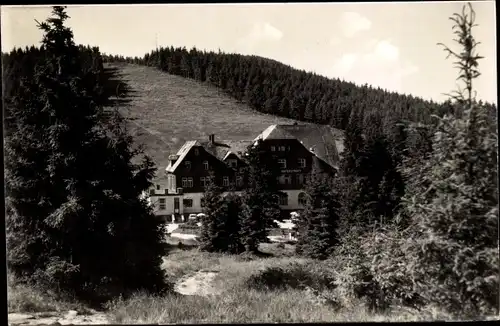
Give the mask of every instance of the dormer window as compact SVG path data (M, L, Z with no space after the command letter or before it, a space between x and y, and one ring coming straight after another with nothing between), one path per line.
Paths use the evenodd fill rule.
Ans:
M189 161L185 161L185 168L188 170L192 169L191 168L191 162Z
M156 186L157 191L158 190L162 189L161 188L161 187L158 183Z
M205 170L209 170L209 165L208 161L203 161L203 165Z

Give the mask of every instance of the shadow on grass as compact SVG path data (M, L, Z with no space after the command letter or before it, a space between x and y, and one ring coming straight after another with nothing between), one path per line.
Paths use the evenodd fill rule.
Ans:
M180 250L187 251L191 250L196 249L198 248L198 244L195 242L191 240L180 239L172 238L167 238L166 242L164 245L166 252L169 252L175 249Z
M131 102L133 98L139 97L136 91L131 88L128 84L129 80L123 78L123 74L121 71L121 69L116 66L107 64L104 69L100 76L100 81L103 88L103 105L109 107L115 107L126 106Z

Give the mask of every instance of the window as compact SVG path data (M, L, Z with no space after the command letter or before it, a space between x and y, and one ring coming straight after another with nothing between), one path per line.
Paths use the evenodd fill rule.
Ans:
M171 189L175 189L175 180L173 175L168 175L168 188Z
M279 149L279 151L283 151L284 153L285 149L286 151L285 146L280 146Z
M182 180L182 187L185 188L189 188L193 187L193 178L191 177L183 177Z
M159 209L161 210L165 210L166 208L166 199L164 198L160 198L159 201Z
M242 186L243 184L243 180L242 176L237 176L236 178L236 182L237 186Z
M189 161L185 161L185 168L188 170L192 169L191 168L191 162Z
M193 199L183 199L183 203L184 207L193 207Z
M304 206L306 205L307 199L306 194L304 192L300 192L302 193L299 193L298 197L298 201L299 205Z
M156 185L156 189L159 190L161 189L161 187L158 183L158 185Z
M291 176L289 175L285 175L283 176L284 184L291 184Z
M233 168L236 168L237 166L237 160L235 159L229 159L228 161L228 165Z
M155 190L154 189L150 189L149 192L150 195L155 195Z
M285 193L283 193L279 195L279 205L282 206L287 206L288 204L288 195Z
M271 146L271 151L274 151L272 152L276 151L276 147L275 146Z
M291 147L290 149L290 146L287 146L287 151L290 151Z
M229 178L228 176L224 176L223 179L223 186L229 186Z
M208 170L209 169L209 165L208 161L204 161L203 164L205 170Z
M204 177L200 177L200 183L202 187L206 187L207 183L208 180Z
M200 201L200 205L201 207L205 207L205 199L203 196Z
M199 154L199 149L197 148L194 149L194 153L197 157Z
M298 160L298 164L300 168L305 168L306 166L306 159L302 158L299 158Z
M302 174L297 174L296 177L296 182L299 186L300 185L304 184L304 175Z
M286 169L286 159L278 159L278 163L281 169Z

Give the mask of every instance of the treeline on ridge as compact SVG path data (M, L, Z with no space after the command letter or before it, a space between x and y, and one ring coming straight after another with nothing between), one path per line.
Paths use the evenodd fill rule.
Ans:
M454 106L448 101L441 103L429 101L410 95L404 95L373 87L367 84L361 86L338 79L330 79L320 75L296 69L277 61L260 57L209 51L201 51L194 48L188 50L184 47L167 47L152 51L141 58L107 55L103 55L106 62L125 62L156 67L168 73L210 83L237 100L244 102L257 111L294 119L322 124L327 124L339 129L345 130L354 111L363 114L363 129L370 128L373 120L380 119L384 127L393 125L395 121L409 121L427 124L432 122L431 115L443 116L444 114L453 112ZM494 105L481 103L490 107L491 111L495 111Z

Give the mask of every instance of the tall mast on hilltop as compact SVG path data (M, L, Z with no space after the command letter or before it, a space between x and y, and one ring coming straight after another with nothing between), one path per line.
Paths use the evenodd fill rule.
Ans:
M158 52L159 47L158 49L159 43L159 34L157 31L156 36L156 49Z

